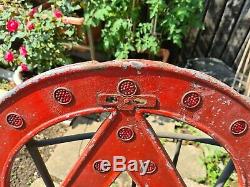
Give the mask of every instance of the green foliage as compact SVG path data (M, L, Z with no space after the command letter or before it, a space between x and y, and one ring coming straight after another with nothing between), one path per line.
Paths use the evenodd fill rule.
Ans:
M197 28L202 26L201 21L204 4L204 0L169 0L165 10L163 14L159 15L162 17L161 26L161 32L169 37L166 38L170 40L174 43L180 46L181 46L183 37L188 33L191 28ZM157 0L153 0L151 1L155 1Z
M0 65L14 70L21 64L27 64L34 72L38 73L46 71L52 68L66 64L72 63L71 58L67 55L66 50L63 44L65 42L76 42L80 40L77 35L77 29L73 26L64 24L61 18L56 17L54 14L56 7L52 5L52 9L45 10L40 6L34 16L30 16L29 14L33 6L27 0L25 3L20 0L14 1L4 3L4 10L0 11ZM6 27L7 23L10 19L18 21L19 25L18 30L14 32L10 32ZM7 51L12 51L14 54L14 61L10 62L6 61L5 56ZM19 51L20 46L25 46L27 52L27 56L21 55ZM34 28L32 29L28 29L28 24L33 24ZM60 3L65 1L57 1L56 6L60 6ZM69 13L74 10L73 8L66 13Z
M195 145L199 147L203 152L203 158L202 156L200 160L205 167L206 169L206 173L207 173L206 177L199 180L197 182L208 185L209 186L214 186L218 178L224 169L226 165L229 160L229 154L221 147L214 146L200 143L192 143ZM174 120L176 128L177 133L191 134L196 136L205 137L205 134L201 131L183 122ZM233 173L225 185L227 187L231 186L231 183L233 183L237 181L237 177L235 173Z
M207 145L203 145L202 148L204 156L202 159L202 161L206 168L207 174L206 178L200 181L202 183L206 184L210 186L213 186L216 182L218 178L224 169L226 165L229 160L229 156L227 152L224 149L220 147L211 146ZM229 184L237 180L235 173L229 178L225 186L227 187L232 186Z
M87 27L103 26L102 35L102 48L109 54L113 54L117 58L128 58L129 52L148 52L155 55L158 52L162 42L163 42L162 38L165 38L180 46L181 46L183 37L184 37L192 27L201 27L201 16L203 9L203 0L172 0L167 2L163 0L140 0L142 1L134 0L89 0L84 3L85 11L85 22Z
M8 91L12 89L13 89L13 85L10 84L9 81L2 79L0 79L0 90L4 90Z
M61 9L65 16L73 16L71 15L75 12L74 11L81 9L83 5L82 0L48 0L48 2L53 4L56 7Z

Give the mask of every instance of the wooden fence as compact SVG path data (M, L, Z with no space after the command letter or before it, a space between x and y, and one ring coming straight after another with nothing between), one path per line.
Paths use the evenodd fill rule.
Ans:
M239 63L244 50L247 43L250 37L250 0L206 0L205 9L203 20L204 24L204 29L196 30L192 30L186 40L186 44L183 51L183 56L185 59L201 57L212 57L220 59L224 61L228 65L232 67L237 67Z

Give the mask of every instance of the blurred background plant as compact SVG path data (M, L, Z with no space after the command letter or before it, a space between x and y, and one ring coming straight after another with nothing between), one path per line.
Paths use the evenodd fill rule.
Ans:
M201 27L202 25L201 18L202 20L202 14L204 7L204 2L199 0L139 0L106 0L108 1L100 0L89 0L85 2L85 25L91 27L102 26L102 39L101 48L105 51L119 59L128 58L130 53L133 52L140 53L147 52L154 55L158 53L160 48L165 41L170 41L180 47L181 47L183 37L193 28Z
M70 15L79 7L70 4L65 1L51 1L50 9L45 9L43 5L36 7L30 1L18 0L10 1L4 0L2 3L0 13L0 63L2 67L14 70L19 66L25 71L32 70L35 74L40 73L59 66L72 63L72 60L66 52L64 44L69 42L74 43L84 40L77 33L77 29L76 27L62 22L63 14ZM62 5L63 9L59 6Z
M205 2L198 0L92 0L85 1L79 0L12 0L3 0L0 4L0 66L14 71L19 67L24 71L31 71L36 74L67 64L77 61L83 61L82 54L78 54L77 60L67 51L72 49L71 46L81 44L79 53L86 50L91 52L91 58L85 60L95 60L93 53L97 50L105 59L144 58L153 59L155 55L158 56L165 54L165 63L167 60L168 52L160 50L169 48L168 42L180 48L184 37L192 28L202 27L201 20ZM84 17L84 21L75 25L69 24L64 21L64 17ZM88 33L88 38L84 38L84 33Z

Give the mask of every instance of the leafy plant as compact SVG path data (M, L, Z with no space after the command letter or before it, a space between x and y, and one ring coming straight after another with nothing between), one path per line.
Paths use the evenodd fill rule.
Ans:
M162 43L165 39L169 40L178 45L181 46L183 38L192 27L201 27L201 14L203 10L203 1L199 0L171 0L167 1L161 0L89 0L85 2L85 23L87 27L103 26L102 33L102 47L108 54L112 54L117 58L127 58L131 52L148 52L155 55L159 50Z
M83 4L84 5L82 0L49 0L47 1L55 6L55 7L60 8L61 11L62 9L62 13L63 11L65 16L70 16L74 15L74 13L75 11L80 9L83 8Z
M4 90L8 91L12 89L13 89L13 85L11 85L9 81L2 79L0 79L0 90Z
M63 43L68 42L76 42L81 39L77 36L77 29L73 26L64 24L62 21L63 13L53 5L50 10L43 9L42 6L33 9L31 4L22 0L17 0L9 2L5 1L3 5L4 9L0 10L0 65L15 70L19 65L23 64L28 65L28 67L37 73L45 71L58 66L71 63L72 61L67 54ZM27 68L26 66L21 66Z
M228 154L223 148L219 147L212 146L206 145L204 145L200 148L202 148L204 156L202 160L202 161L206 168L207 174L206 178L200 181L202 183L206 184L210 186L213 186L216 182L218 178L224 169L226 165L229 160L229 156ZM237 180L235 173L229 178L225 186L229 187L231 182Z
M206 177L199 180L197 182L205 184L209 186L214 186L218 178L221 174L229 160L229 156L227 152L221 147L214 146L200 143L192 143L192 145L196 145L197 146L203 151L203 155L200 160L205 167L206 169ZM176 128L175 130L179 133L192 134L192 135L204 137L204 133L201 131L183 122L174 120ZM227 187L231 186L231 183L237 181L237 179L235 173L233 173L225 185Z

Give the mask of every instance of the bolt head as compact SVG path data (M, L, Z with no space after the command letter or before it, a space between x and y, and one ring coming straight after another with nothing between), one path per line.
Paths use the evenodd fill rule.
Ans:
M133 80L125 79L121 81L120 81L118 85L117 90L121 95L126 96L130 96L135 95L138 89L137 85L136 84Z
M93 167L94 170L100 173L104 173L108 171L103 171L101 167L102 160L98 160L94 162Z
M129 141L133 139L135 134L132 128L131 128L127 126L123 126L125 127L121 127L117 132L117 137L121 140L127 142L125 141Z
M230 129L231 133L234 135L241 135L245 133L248 129L248 125L246 121L242 120L239 120L235 121L235 122L231 124Z
M189 91L191 92L187 92L182 98L182 105L186 108L192 109L198 107L201 102L202 98L200 94L194 91Z
M24 124L24 120L23 119L19 114L15 113L11 113L7 115L6 120L8 124L12 127L16 129L22 128Z
M150 161L147 169L146 174L152 174L156 172L157 170L157 165L152 161ZM141 169L142 171L142 168Z
M53 95L55 100L60 104L65 105L69 104L73 100L73 96L69 89L61 87L59 88L58 88L54 91Z

